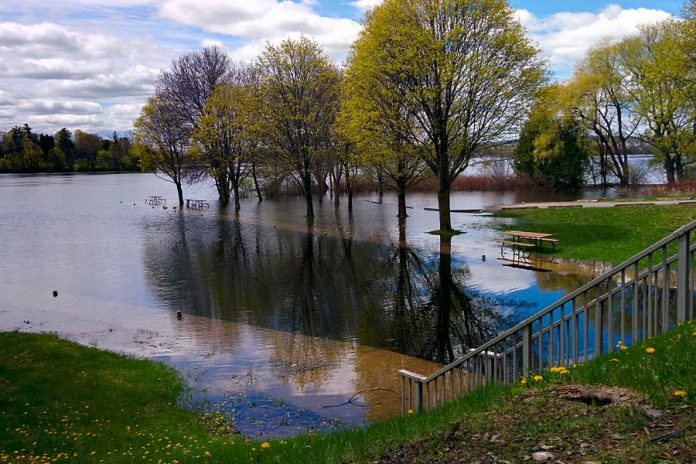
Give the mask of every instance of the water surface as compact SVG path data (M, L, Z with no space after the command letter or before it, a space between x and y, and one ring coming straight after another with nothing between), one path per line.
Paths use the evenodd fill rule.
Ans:
M453 225L467 233L447 240L425 233L437 227L437 213L423 209L438 205L434 194L409 195L410 217L400 225L396 218L396 198L386 194L381 205L373 195L356 196L352 213L342 198L338 209L329 197L319 206L313 224L305 220L303 199L291 198L259 203L251 198L243 200L241 213L218 211L213 189L207 184L186 188L186 197L210 199L211 208L202 210L150 207L143 202L148 195L159 194L175 201L174 187L148 174L75 175L0 175L0 330L55 331L77 342L164 361L183 372L193 388L193 399L221 405L245 435L285 436L309 430L327 430L381 420L400 412L398 369L403 368L426 374L581 285L605 268L602 264L568 262L547 255L525 262L498 247L494 218L482 215L453 214ZM453 194L452 208L465 209L520 202L577 198L533 192L470 192ZM350 404L344 404L352 395L363 390Z

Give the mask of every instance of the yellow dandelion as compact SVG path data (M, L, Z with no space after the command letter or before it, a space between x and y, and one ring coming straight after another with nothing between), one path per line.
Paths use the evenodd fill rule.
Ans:
M523 377L520 381L520 382L522 385L526 385L528 383L527 379Z
M262 449L266 449L271 447L271 446L269 442L262 442L264 443L260 443L262 444L260 445Z
M673 391L673 396L677 398L682 398L687 396L687 392L684 390L680 389Z
M536 375L532 378L537 382L542 382L544 380L542 376L540 375Z
M414 414L414 410L412 409L408 409L407 412L408 415L410 415Z
M649 348L646 348L645 352L649 354L654 354L655 352L655 348L651 347L647 347Z
M609 361L613 364L617 364L619 363L619 359L615 358L613 358Z
M623 351L628 350L628 346L624 345L623 345L619 348Z
M562 368L559 372L560 375L567 375L569 372L569 370L565 368Z
M211 455L210 451L207 451L206 449L205 453L204 453L206 457L210 457Z

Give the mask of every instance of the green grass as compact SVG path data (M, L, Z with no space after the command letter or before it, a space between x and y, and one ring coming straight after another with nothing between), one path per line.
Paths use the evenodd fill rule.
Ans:
M183 388L175 372L162 364L126 357L77 345L50 335L0 333L0 462L40 462L55 458L65 462L175 462L371 462L385 456L409 456L423 462L437 461L444 447L461 453L462 459L478 460L476 453L493 452L513 462L523 459L539 441L559 441L558 448L579 446L580 441L595 439L607 430L621 436L652 426L643 409L633 406L594 414L588 405L561 402L547 388L572 383L628 387L644 394L653 406L668 409L677 405L694 409L696 397L696 324L690 324L629 350L619 351L572 369L565 375L542 372L543 382L528 381L527 386L489 386L445 406L413 417L397 418L362 429L344 431L328 435L310 435L287 440L270 440L267 448L236 435L219 435L220 425L177 407L176 400ZM665 448L646 439L642 441L626 441L622 456L649 462ZM496 426L505 444L482 438ZM619 452L597 448L598 456ZM685 390L686 398L675 398L675 390ZM654 355L644 352L647 345L655 349ZM685 419L670 416L676 425ZM528 440L515 441L514 437L533 437Z
M521 229L527 231L552 233L560 241L556 246L556 253L560 256L578 259L600 261L617 264L632 256L686 224L696 220L696 205L675 205L673 206L637 206L602 208L535 209L515 211L507 210L497 213L494 217L514 219L499 226L503 230Z

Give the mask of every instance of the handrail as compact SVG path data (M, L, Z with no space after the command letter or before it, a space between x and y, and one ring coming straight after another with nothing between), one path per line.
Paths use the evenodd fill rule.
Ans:
M524 349L532 349L530 344L539 342L539 362L543 363L542 343L546 334L550 337L550 355L553 361L554 330L559 329L559 344L563 344L563 325L572 321L575 332L566 336L573 339L573 356L577 357L577 346L580 335L576 319L582 314L585 318L590 311L595 311L594 328L595 332L594 351L602 351L602 331L604 304L611 310L614 299L620 295L622 316L621 323L622 335L624 328L623 312L626 308L626 289L633 288L632 311L637 311L637 305L642 301L645 311L654 311L649 315L644 314L645 324L658 324L657 311L661 311L661 330L665 330L664 324L668 321L669 296L666 300L664 292L671 290L669 282L672 278L670 266L676 263L677 267L675 288L678 294L678 319L682 320L687 313L686 305L691 304L693 285L689 280L689 271L692 255L696 250L696 245L689 242L690 233L696 228L696 220L676 230L667 236L531 316L490 340L462 356L428 376L401 369L402 382L409 381L409 395L414 381L418 389L416 393L417 401L423 402L423 385L426 389L425 394L430 403L430 383L434 381L436 404L438 400L438 378L445 382L448 371L453 395L454 385L453 370L469 362L469 369L474 369L481 379L483 370L488 378L501 376L499 370L504 369L503 377L507 380L509 363L507 357L512 355L512 363L516 363L518 347L523 346L523 366L527 366L534 355L532 351L525 354ZM490 365L484 368L479 363L472 367L475 358L485 352L495 354L486 358ZM657 293L647 293L643 300L639 300L639 284L650 288L649 292L663 292L659 305ZM513 336L512 347L506 346L501 353L489 349ZM588 357L589 349L587 340L589 320L584 320L584 360ZM535 335L531 332L533 324L540 323L545 316L551 317L549 327L539 326L539 330ZM621 285L610 288L600 294L600 285L609 285L620 274ZM585 301L579 308L575 305L579 296L594 294L594 299ZM668 247L679 239L677 254L667 257ZM639 269L640 261L649 258L647 271ZM521 344L516 336L523 329L526 341ZM562 310L560 320L554 321L554 310ZM626 281L626 274L634 266L633 278ZM565 313L566 304L573 302L572 311ZM447 386L443 384L441 400L446 397ZM613 321L611 312L607 318L610 331ZM657 253L661 260L653 264L653 255ZM516 365L509 368L517 372ZM632 322L634 331L636 322ZM559 358L563 355L559 349ZM659 284L658 277L663 280ZM462 387L460 378L460 392Z
M519 323L496 337L430 375L426 377L424 381L428 382L475 356L481 352L512 335L551 312L560 306L565 304L601 283L605 281L610 277L627 268L646 257L650 254L669 244L677 238L682 235L696 229L696 221L684 226L683 226L658 242L633 256L613 268L550 305Z

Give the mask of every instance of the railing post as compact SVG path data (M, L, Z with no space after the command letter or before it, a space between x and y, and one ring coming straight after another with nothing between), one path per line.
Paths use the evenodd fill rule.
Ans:
M423 408L423 382L420 380L416 381L415 397L414 408L415 412L420 412Z
M689 238L690 232L686 232L679 237L677 265L677 322L682 323L686 321L687 317L687 309L690 299L689 279L690 279L690 242Z
M523 342L522 349L523 353L522 366L522 376L526 377L530 374L532 361L533 361L532 344L532 328L530 324L523 328Z

